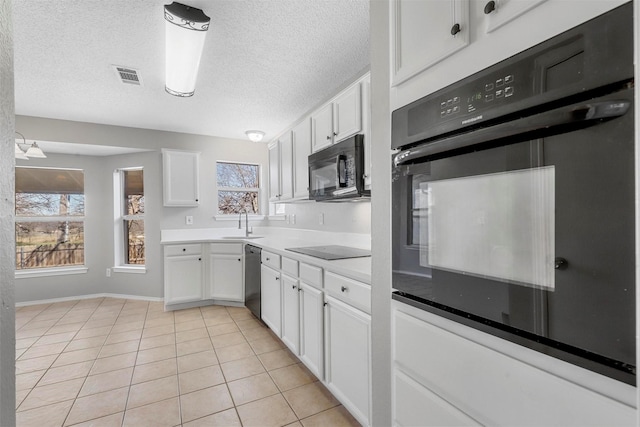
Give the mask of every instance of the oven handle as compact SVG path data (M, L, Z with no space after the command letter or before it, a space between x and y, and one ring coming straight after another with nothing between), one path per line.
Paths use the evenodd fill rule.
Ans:
M622 116L629 110L631 102L627 100L616 100L588 103L581 103L559 108L542 113L457 135L433 142L428 142L416 147L401 151L394 158L394 165L398 166L428 156L485 142L523 134L562 125L581 123Z

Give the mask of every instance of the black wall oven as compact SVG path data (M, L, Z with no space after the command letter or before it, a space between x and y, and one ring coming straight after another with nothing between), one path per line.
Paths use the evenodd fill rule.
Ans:
M635 386L635 260L633 40L632 3L627 4L393 112L393 148L399 149L393 158L393 298Z

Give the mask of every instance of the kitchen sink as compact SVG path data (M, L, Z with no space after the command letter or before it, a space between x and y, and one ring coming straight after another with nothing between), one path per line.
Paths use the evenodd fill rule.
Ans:
M223 236L222 239L231 239L238 240L255 239L262 238L265 236Z

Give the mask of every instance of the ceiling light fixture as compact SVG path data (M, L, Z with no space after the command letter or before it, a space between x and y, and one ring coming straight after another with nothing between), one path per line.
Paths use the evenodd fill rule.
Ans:
M203 49L207 30L211 19L200 9L174 2L169 5L165 5L164 9L166 36L166 90L169 94L182 97L191 97L194 93L198 70Z
M263 138L265 135L265 133L261 131L257 130L249 130L245 132L247 136L251 141L256 142L260 142Z
M35 141L31 144L27 143L25 138L20 132L14 132L22 137L23 142L15 141L15 158L18 159L27 160L30 158L45 158L47 157L39 147ZM19 146L26 146L23 148Z

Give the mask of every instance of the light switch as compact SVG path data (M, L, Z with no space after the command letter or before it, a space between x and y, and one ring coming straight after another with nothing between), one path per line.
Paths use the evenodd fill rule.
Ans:
M186 215L185 220L186 225L193 225L193 216L187 216Z

